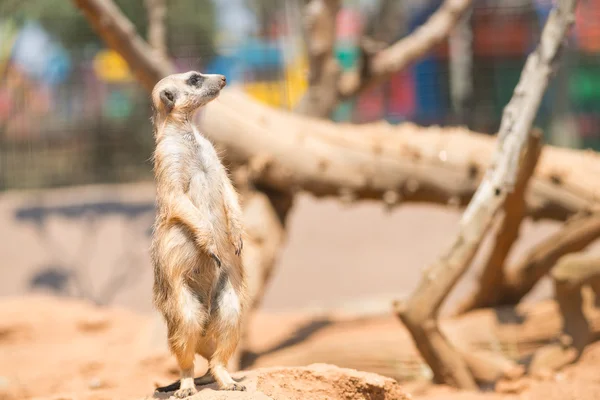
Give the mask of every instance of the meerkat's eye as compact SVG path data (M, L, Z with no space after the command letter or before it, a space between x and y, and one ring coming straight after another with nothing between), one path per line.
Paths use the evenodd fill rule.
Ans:
M191 86L198 86L202 83L203 79L203 77L199 74L195 74L188 78L188 79L186 83Z

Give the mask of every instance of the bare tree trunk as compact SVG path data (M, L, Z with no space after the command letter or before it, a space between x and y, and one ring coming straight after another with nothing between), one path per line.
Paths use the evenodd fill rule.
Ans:
M168 56L166 40L166 35L165 20L167 11L166 0L144 0L148 16L148 42L155 51L158 56L166 59Z
M302 98L298 104L295 111L300 114L324 118L329 116L338 102L338 79L341 71L334 54L334 47L336 39L336 17L340 7L340 0L310 0L305 7L304 18L304 27L308 50L310 73L308 81L309 85L308 91Z
M450 87L452 106L455 117L455 122L462 125L471 126L470 119L471 107L473 99L473 55L472 51L473 37L473 33L471 25L472 7L471 5L456 25L449 38L449 51Z
M478 188L461 219L459 233L449 250L424 273L424 277L409 300L397 309L398 315L405 324L421 354L433 371L436 381L467 389L475 388L475 381L464 360L439 330L437 319L438 311L444 300L471 262L485 234L509 193L514 191L515 184L525 164L519 161L527 149L531 151L531 127L543 95L558 59L565 36L573 21L576 0L559 0L558 6L553 9L543 31L537 50L529 56L512 98L505 108L498 137L498 147L493 159L492 167Z

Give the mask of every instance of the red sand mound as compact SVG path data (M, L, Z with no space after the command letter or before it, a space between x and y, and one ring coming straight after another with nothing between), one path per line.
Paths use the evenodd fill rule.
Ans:
M194 400L225 399L254 400L291 400L295 399L320 400L335 399L406 400L412 398L404 392L396 381L376 374L361 372L349 369L344 369L325 364L313 364L305 367L271 368L258 369L250 372L241 372L234 374L234 379L239 380L248 388L246 392L229 392L217 391L216 385L205 386L199 393L189 398ZM169 399L170 393L161 393L147 398Z

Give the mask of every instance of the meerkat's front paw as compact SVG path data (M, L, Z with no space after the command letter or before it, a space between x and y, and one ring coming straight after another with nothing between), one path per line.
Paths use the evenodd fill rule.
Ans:
M240 236L237 241L237 243L234 243L235 250L235 254L239 256L240 256L241 253L243 248L243 240L241 236Z
M241 254L243 247L243 239L241 229L233 227L232 229L231 227L230 239L231 243L234 247L235 251L235 254L239 256Z
M246 387L243 385L239 383L230 383L232 384L227 385L222 388L222 390L235 391L246 391Z
M174 394L175 397L179 399L183 399L192 396L198 392L195 388L184 388L177 390Z

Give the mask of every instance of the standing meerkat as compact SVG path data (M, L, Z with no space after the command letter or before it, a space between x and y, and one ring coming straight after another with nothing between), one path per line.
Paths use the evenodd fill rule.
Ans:
M227 370L227 365L239 341L242 316L247 304L246 276L241 257L243 244L240 206L237 194L213 146L192 123L192 117L196 110L215 99L226 84L225 76L192 71L165 77L156 84L152 92L154 134L156 148L153 156L157 198L157 213L153 231L151 254L154 270L153 302L167 323L169 348L176 357L180 370L180 385L174 396L184 398L196 393L194 381L194 359L196 352L208 360L210 369L205 376L210 381L211 375L222 390L245 390L244 386L234 381Z

